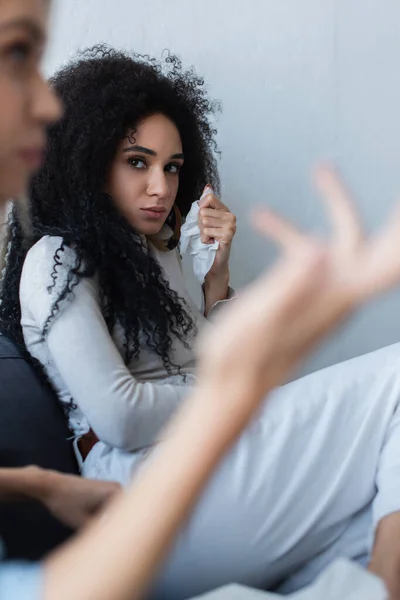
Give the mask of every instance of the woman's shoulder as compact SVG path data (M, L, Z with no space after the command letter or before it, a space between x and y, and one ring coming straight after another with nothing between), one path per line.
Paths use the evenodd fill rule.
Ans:
M27 253L24 263L21 279L21 288L33 281L36 288L42 284L47 287L55 280L53 276L56 275L65 281L65 277L76 264L76 255L73 249L65 245L62 237L45 235L31 247Z
M70 247L65 244L62 237L56 236L45 235L30 248L25 259L25 264L38 264L54 263L54 259L57 258L57 262L61 264L68 263L74 264L76 259L75 251Z
M32 257L36 259L47 256L51 252L55 252L64 245L63 238L59 236L55 236L45 235L36 242L29 250L27 254L26 261L28 258L32 259ZM73 249L65 247L65 249L73 252Z
M99 292L96 277L80 277L73 271L77 266L77 256L75 251L64 243L63 238L54 236L45 236L34 244L27 254L23 267L20 283L20 300L22 315L30 314L41 326L45 323L54 304L61 298L78 299L82 302L87 302L89 298L97 303L99 302Z

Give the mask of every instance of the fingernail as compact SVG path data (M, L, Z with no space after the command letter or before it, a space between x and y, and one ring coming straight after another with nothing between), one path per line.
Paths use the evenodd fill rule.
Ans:
M204 189L201 197L200 200L207 196L207 195L215 193L213 191L213 190L212 186L209 184L207 184Z

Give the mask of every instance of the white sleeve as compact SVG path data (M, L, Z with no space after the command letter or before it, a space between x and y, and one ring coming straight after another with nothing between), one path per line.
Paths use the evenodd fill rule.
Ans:
M128 369L111 337L101 311L97 285L93 279L83 278L73 290L73 294L61 303L60 308L52 320L46 339L53 362L75 402L87 418L93 430L101 440L115 447L131 451L153 444L162 429L188 392L188 386L147 383L138 383ZM60 257L62 264L58 268L57 285L49 291L54 261L54 250L59 247L60 238L44 238L28 253L21 281L21 304L25 302L36 325L42 329L73 261L73 252L67 247Z

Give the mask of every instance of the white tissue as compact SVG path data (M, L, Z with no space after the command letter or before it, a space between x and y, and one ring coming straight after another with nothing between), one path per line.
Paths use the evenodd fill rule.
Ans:
M192 257L194 274L201 284L203 284L205 277L213 265L216 253L220 244L216 241L212 244L205 244L201 241L199 225L198 226L199 203L205 196L214 192L210 187L206 187L199 201L195 201L192 206L181 229L180 240L180 251L182 254L189 253Z

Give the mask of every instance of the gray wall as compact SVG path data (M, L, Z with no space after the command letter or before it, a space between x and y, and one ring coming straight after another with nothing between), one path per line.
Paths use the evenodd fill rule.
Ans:
M335 160L353 189L367 228L381 223L400 191L400 3L396 0L229 0L149 0L57 0L53 17L55 28L45 71L51 73L79 48L103 41L113 45L159 56L166 47L179 54L187 65L193 65L205 77L211 94L223 102L223 111L218 121L223 198L238 216L239 227L233 252L231 273L234 285L239 288L257 276L274 258L274 249L253 234L248 224L248 213L251 206L265 204L279 210L303 227L320 230L325 228L323 211L310 186L308 175L313 164L321 158ZM399 303L400 293L395 292L362 312L311 359L303 370L311 370L398 341L400 337Z

